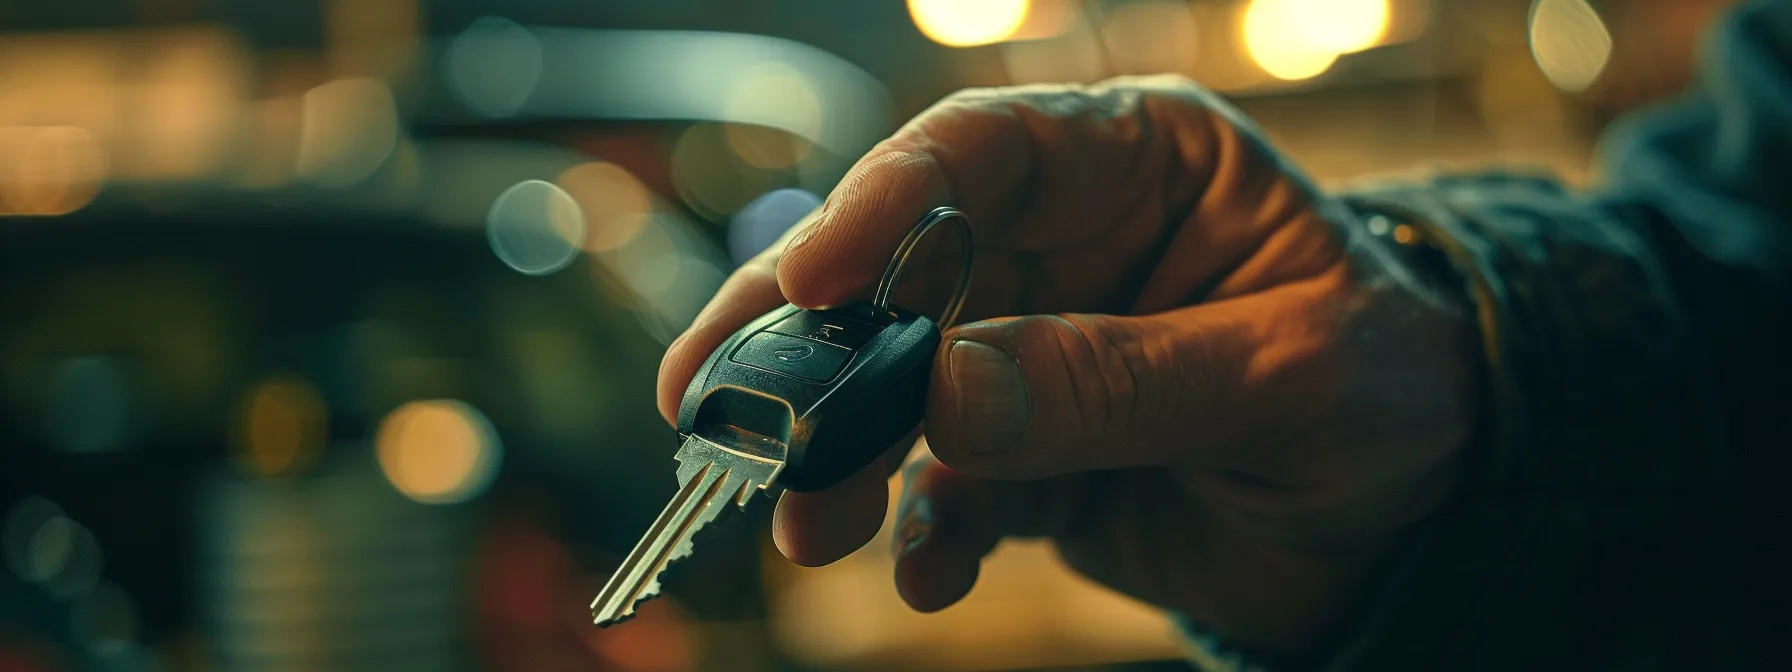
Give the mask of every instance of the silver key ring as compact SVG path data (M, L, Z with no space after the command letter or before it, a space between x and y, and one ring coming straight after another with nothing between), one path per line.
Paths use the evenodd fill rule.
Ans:
M951 207L937 207L919 220L899 245L881 277L871 302L877 310L887 313L891 311L890 297L910 256L919 242L936 224L949 219L959 220L964 254L959 280L952 296L937 323L939 330L944 331L955 323L963 306L972 277L973 261L972 233L968 218L960 211Z

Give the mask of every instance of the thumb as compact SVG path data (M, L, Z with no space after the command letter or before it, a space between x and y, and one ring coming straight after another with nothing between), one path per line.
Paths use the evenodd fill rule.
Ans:
M955 470L988 479L1036 479L1074 472L1141 466L1223 466L1236 460L1246 445L1322 406L1340 383L1332 361L1329 330L1301 288L1285 287L1275 291L1148 316L1065 315L1004 318L965 325L946 334L934 371L925 433L937 458Z

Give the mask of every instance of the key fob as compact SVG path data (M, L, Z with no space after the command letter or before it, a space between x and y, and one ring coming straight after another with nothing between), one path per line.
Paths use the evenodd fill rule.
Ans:
M931 366L942 336L930 319L893 306L888 313L862 303L830 310L806 310L787 304L753 321L731 337L708 358L683 395L676 426L681 437L733 435L783 455L765 455L785 463L777 482L793 491L810 492L830 487L861 469L916 427L923 420Z

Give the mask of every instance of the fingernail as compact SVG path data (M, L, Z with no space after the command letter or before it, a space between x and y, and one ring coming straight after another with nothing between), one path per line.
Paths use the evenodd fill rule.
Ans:
M900 559L924 544L933 529L933 514L930 501L924 497L917 497L902 504L892 546L892 557Z
M949 369L956 394L958 419L970 451L976 453L998 452L1019 444L1029 424L1030 402L1026 381L1015 358L999 348L975 341L960 340L954 342L949 352Z

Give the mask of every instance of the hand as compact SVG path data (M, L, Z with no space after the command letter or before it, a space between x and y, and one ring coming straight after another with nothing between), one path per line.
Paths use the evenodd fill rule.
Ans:
M960 92L923 113L860 160L818 211L775 248L740 269L665 356L659 382L659 408L671 420L683 391L706 356L740 326L784 302L819 308L865 298L906 230L931 207L955 204L975 223L977 269L964 324L946 333L935 366L924 429L929 449L908 461L899 511L896 586L908 604L924 612L947 607L971 590L982 558L1005 536L1049 536L1072 568L1133 597L1187 614L1246 645L1289 655L1309 651L1338 626L1404 529L1433 509L1450 487L1452 459L1475 425L1478 367L1473 319L1408 283L1380 241L1358 233L1353 214L1315 189L1224 103L1186 79L1123 78L1092 87L1029 87ZM882 523L890 464L874 465L825 493L785 493L775 513L774 536L784 555L805 566L833 562L868 542ZM921 306L929 286L950 285L956 261L948 259L917 272L902 305Z

